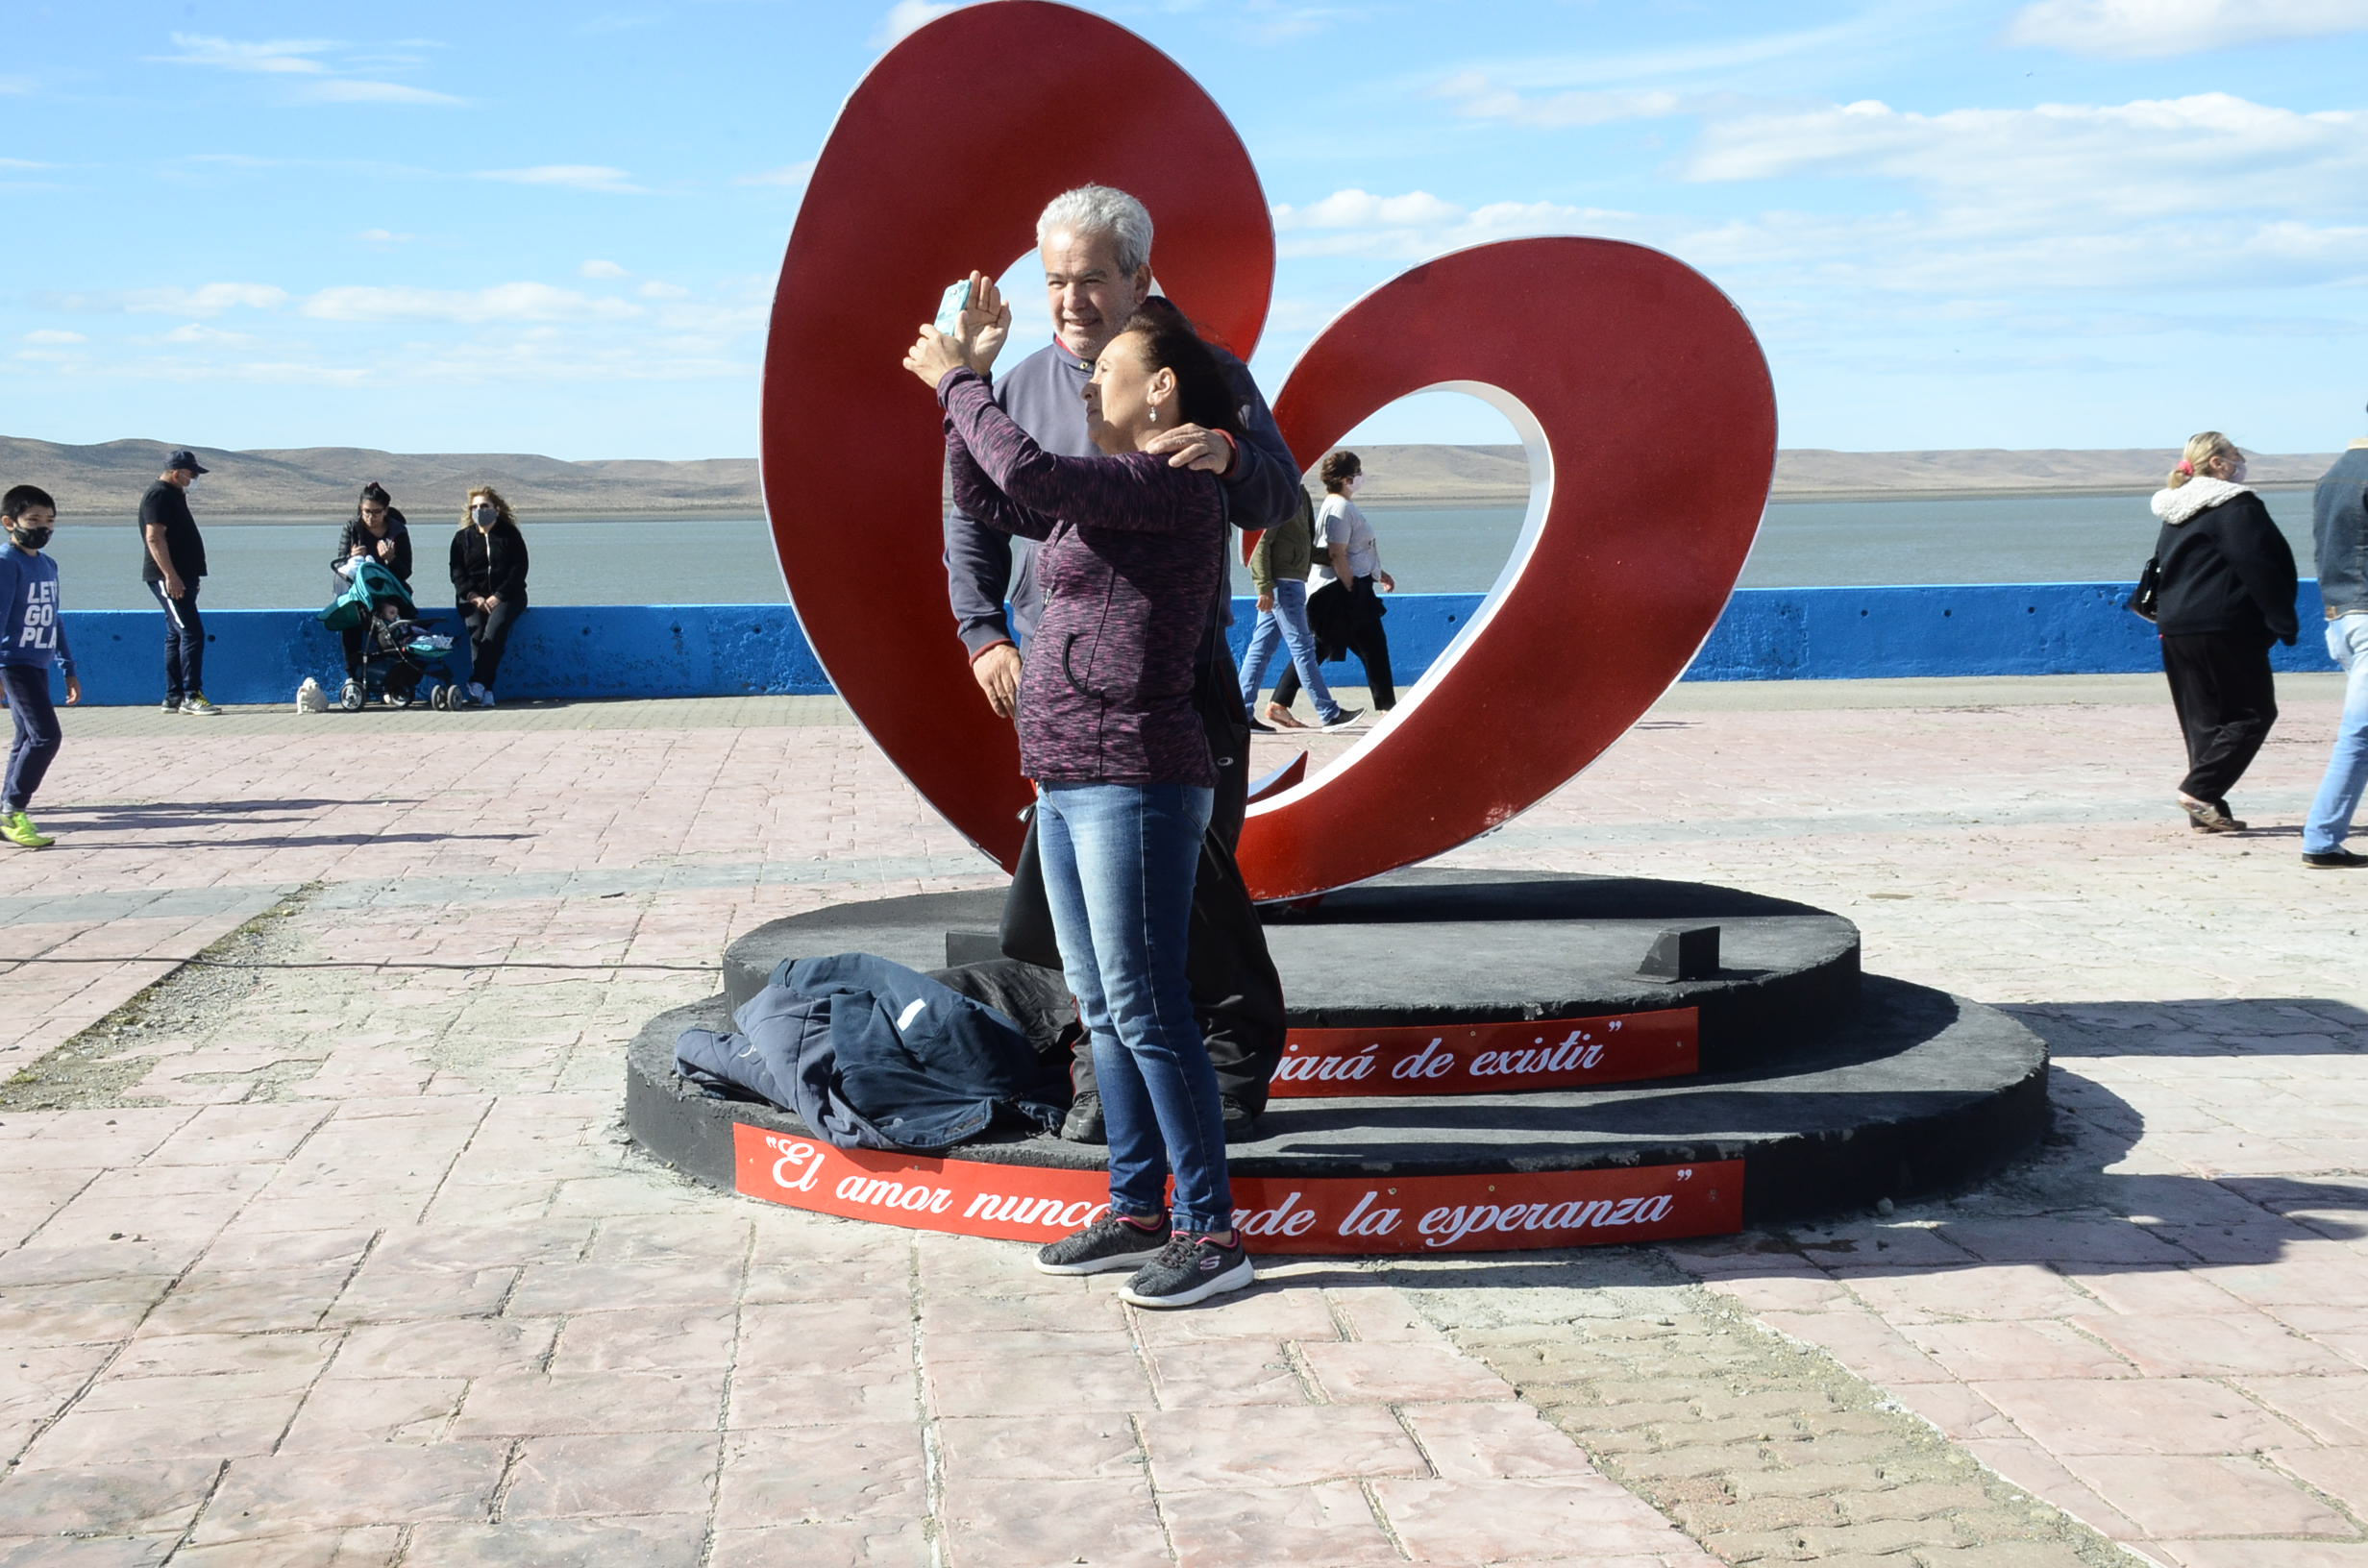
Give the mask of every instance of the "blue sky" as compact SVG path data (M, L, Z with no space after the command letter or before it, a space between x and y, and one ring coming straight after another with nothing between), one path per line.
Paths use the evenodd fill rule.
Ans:
M2164 446L2214 427L2261 451L2331 450L2368 427L2368 0L1862 0L1858 3L1522 0L1494 4L1160 0L1089 7L1145 35L1196 74L1232 116L1259 165L1282 243L1273 318L1254 366L1270 390L1328 317L1417 258L1476 241L1552 232L1618 235L1667 249L1721 284L1751 317L1775 369L1785 445L1849 448ZM676 458L752 454L766 305L810 162L847 91L893 38L942 6L703 0L598 5L12 4L0 66L0 431L76 443L136 436L241 448L324 445ZM1386 409L1358 433L1365 440L1508 440L1503 422L1472 400L1437 395Z

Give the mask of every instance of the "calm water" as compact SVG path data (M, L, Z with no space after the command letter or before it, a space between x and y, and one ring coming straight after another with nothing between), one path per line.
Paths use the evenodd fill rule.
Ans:
M1741 580L1747 586L2133 580L2158 531L2142 497L1799 502L1772 504ZM531 595L541 604L777 602L786 598L767 529L759 518L534 519L523 524L532 555ZM328 562L341 524L203 523L210 563L204 602L223 608L318 607L331 597ZM1384 559L1403 592L1481 592L1491 587L1520 526L1519 508L1371 509ZM128 524L68 522L51 547L62 567L69 608L145 608L152 604L139 581L137 532ZM2308 576L2311 558L2308 492L2285 490L2262 496ZM444 527L415 528L416 580L424 603L444 604Z

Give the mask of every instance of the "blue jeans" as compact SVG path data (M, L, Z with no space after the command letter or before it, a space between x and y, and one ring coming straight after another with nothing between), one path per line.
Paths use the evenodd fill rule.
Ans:
M2302 846L2305 853L2322 853L2341 847L2368 781L2368 613L2348 613L2328 624L2325 636L2330 653L2347 673L2345 699L2336 738L2328 768L2306 822Z
M198 603L200 585L196 579L186 579L183 599L171 599L161 581L146 584L166 615L165 656L166 698L171 701L201 695L206 634Z
M4 804L9 812L26 811L57 754L62 734L52 699L52 679L49 666L0 665L0 686L6 690L15 733L6 767Z
M1240 673L1244 705L1255 718L1255 706L1265 673L1280 644L1289 649L1290 662L1309 695L1322 723L1334 723L1342 711L1323 678L1306 611L1307 589L1304 580L1289 579L1274 582L1272 609L1259 611Z
M1167 1210L1166 1178L1175 1177L1174 1224L1185 1231L1223 1231L1232 1223L1219 1086L1197 1023L1187 978L1187 951L1196 872L1215 794L1211 788L1170 784L1047 783L1039 786L1037 830L1045 885L1066 977L1091 1042L1109 1145L1111 1210L1142 1218Z

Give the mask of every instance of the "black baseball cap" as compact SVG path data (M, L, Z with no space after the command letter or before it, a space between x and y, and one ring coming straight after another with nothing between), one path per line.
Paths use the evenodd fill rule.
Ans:
M193 452L187 449L176 449L168 454L164 466L168 470L185 470L196 475L211 472L199 462Z

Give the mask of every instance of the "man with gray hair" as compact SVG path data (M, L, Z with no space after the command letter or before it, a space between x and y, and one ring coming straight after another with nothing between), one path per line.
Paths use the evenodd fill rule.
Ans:
M1257 917L1230 857L1246 814L1249 734L1223 629L1230 620L1230 574L1221 574L1195 691L1220 775L1210 832L1222 848L1206 850L1196 891L1192 964L1195 1003L1223 1096L1229 1134L1246 1134L1260 1112L1282 1046L1282 1000ZM1088 436L1083 391L1098 355L1151 294L1152 218L1138 199L1108 186L1085 185L1061 194L1042 211L1037 232L1055 339L997 377L993 395L1005 413L1047 452L1071 457L1096 454ZM999 716L1015 714L1022 659L1044 608L1033 542L987 528L956 508L946 517L946 558L952 609L983 697ZM1295 509L1300 494L1297 467L1246 365L1212 344L1234 392L1245 440L1189 424L1167 433L1147 450L1221 478L1234 525L1253 531L1280 522ZM1100 1117L1089 1053L1078 1051L1078 1102L1062 1133L1078 1140L1098 1141ZM1027 856L1015 882L1006 933L1044 925L1025 915L1043 897ZM1002 331L995 327L976 339L991 360ZM1046 961L1041 945L1022 956Z

